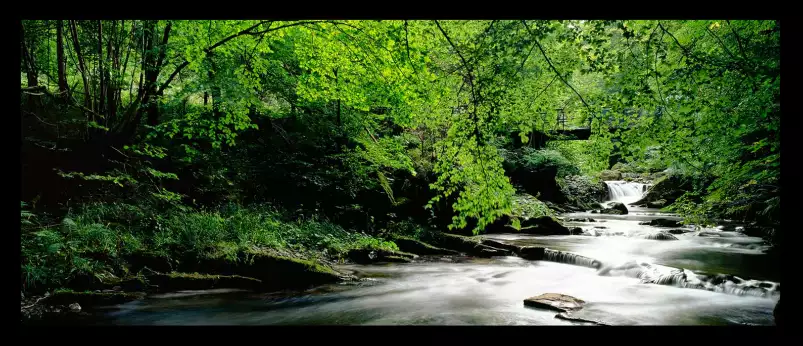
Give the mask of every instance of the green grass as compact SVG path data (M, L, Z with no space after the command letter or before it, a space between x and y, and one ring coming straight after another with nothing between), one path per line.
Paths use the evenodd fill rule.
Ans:
M351 249L375 249L399 251L395 243L370 235L346 229L326 221L314 218L289 220L280 211L266 207L244 208L232 205L221 211L189 211L175 210L158 213L136 206L121 204L97 204L86 206L68 214L59 225L41 228L22 225L22 290L60 287L78 276L94 277L102 281L128 275L125 259L128 254L149 252L170 258L182 258L188 254L237 260L238 253L270 250L285 257L309 263L318 271L327 272L328 268L318 268L317 259L342 259ZM31 215L24 214L22 218L31 219Z

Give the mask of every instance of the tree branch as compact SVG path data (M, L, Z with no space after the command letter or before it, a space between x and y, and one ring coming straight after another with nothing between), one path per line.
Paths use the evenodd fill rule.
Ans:
M544 49L536 37L535 42L547 62L553 71L563 83L569 87L579 98L586 107L588 109L589 113L594 114L591 108L586 102L578 91L574 87L569 84L556 68L551 61L547 55ZM522 22L529 33L535 37L535 35L527 24L523 19Z

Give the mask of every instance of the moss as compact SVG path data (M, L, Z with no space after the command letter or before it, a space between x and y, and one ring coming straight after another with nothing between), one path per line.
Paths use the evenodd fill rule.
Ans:
M187 254L180 264L178 270L182 272L245 277L257 279L262 281L261 290L275 290L305 288L341 280L341 275L328 266L314 260L301 258L297 255L290 253L280 253L276 250L260 248L241 248L234 252L229 249L218 251L213 249L209 249L201 254Z

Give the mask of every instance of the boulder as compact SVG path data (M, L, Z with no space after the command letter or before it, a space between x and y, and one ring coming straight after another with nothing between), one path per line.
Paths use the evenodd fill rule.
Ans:
M645 239L656 240L679 240L675 236L667 232L662 231L655 234L648 235Z
M580 310L584 306L586 302L580 299L568 295L553 293L540 294L541 295L528 298L524 300L524 305L529 307L545 309L563 312L568 312Z
M446 249L436 247L421 241L406 237L395 237L393 240L400 250L404 252L420 255L458 255L457 251Z
M548 216L543 216L521 221L521 232L530 234L547 235L567 235L571 234L570 230L564 226L555 218Z
M579 235L583 234L583 229L579 227L574 227L570 229L570 234L573 235Z
M543 260L545 253L545 249L542 247L528 246L524 246L519 249L518 254L521 258L529 260Z
M614 170L604 170L599 173L599 178L604 181L613 181L622 180L622 173L618 171Z
M592 209L602 209L605 208L601 205L603 204L598 203L594 202L596 203L591 203L590 206Z
M678 227L682 224L678 221L660 218L659 218L648 221L641 222L638 224L643 225L648 225L656 227Z
M452 250L474 256L482 257L505 256L512 255L511 251L497 248L479 243L481 238L476 238L444 233L432 233L426 240L433 245L438 247Z
M600 213L607 214L614 214L621 215L628 214L628 210L626 206L622 203L618 202L614 202L612 203L611 203L609 208L602 209Z
M218 248L201 255L189 256L182 260L178 268L177 272L223 275L236 275L256 279L262 281L261 289L266 291L290 289L304 289L323 284L341 281L345 277L327 265L314 260L303 259L289 253L279 253L275 250L254 248L246 249L228 249Z

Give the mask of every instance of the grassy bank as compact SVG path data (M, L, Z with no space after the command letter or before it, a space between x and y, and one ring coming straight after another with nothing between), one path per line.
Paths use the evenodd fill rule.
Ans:
M21 270L22 291L39 291L71 286L76 279L87 278L106 281L134 274L141 266L133 262L142 257L161 258L173 263L201 258L227 258L233 261L241 261L237 254L268 252L286 257L315 263L343 260L351 249L399 250L396 245L379 237L345 229L332 223L314 218L292 218L281 211L268 207L243 207L232 205L216 210L196 210L185 208L174 208L166 210L156 210L134 205L117 203L88 205L70 212L59 220L51 220L23 211Z

